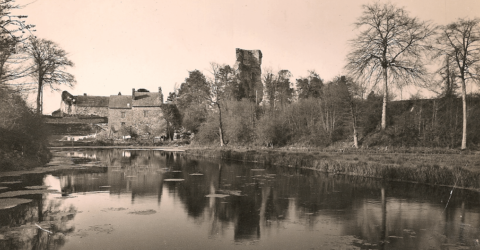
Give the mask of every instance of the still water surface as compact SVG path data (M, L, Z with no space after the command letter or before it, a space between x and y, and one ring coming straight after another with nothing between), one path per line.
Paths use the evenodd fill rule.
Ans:
M58 151L51 164L70 168L51 172L0 177L0 202L12 204L0 208L0 249L236 249L480 249L480 201L478 192L454 189L447 187L433 187L419 184L383 181L374 179L340 175L329 175L307 170L194 158L183 154L158 151L86 150L82 151Z

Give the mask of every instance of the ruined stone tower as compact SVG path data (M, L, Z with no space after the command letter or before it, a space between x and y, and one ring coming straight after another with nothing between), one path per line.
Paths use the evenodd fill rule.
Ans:
M259 50L245 50L237 48L236 51L236 62L234 66L235 71L237 72L237 76L240 81L239 86L240 94L240 98L247 98L257 103L257 104L261 102L263 95L263 85L261 79L261 74L262 52Z

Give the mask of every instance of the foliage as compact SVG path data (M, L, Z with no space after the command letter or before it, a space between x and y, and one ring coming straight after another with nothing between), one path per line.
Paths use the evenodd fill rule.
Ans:
M200 143L203 144L216 144L219 142L219 138L218 117L213 113L209 113L205 122L201 124L199 128L199 132L195 135L195 140Z
M359 120L359 126L362 130L364 135L368 134L376 130L379 126L381 120L382 112L382 97L376 94L372 90L364 101L360 103L361 109L367 111L362 115L360 115Z
M205 103L204 95L209 92L208 84L206 78L204 74L198 70L189 71L189 75L181 85L178 91L178 95L176 97L177 104L179 109L183 111L191 106L196 105L201 105Z
M212 72L217 80L222 86L223 95L223 99L228 100L238 100L238 101L242 99L241 88L235 70L231 66L227 65L219 65L215 63L212 63L212 68L216 67L216 69Z
M49 160L50 154L48 148L48 137L49 133L47 128L42 121L42 117L34 113L28 106L21 96L17 94L9 88L0 88L0 118L0 139L0 169L3 170L17 168L32 167L44 164Z
M287 122L288 127L290 131L288 134L292 136L289 139L291 144L300 144L314 146L327 146L331 141L331 137L332 133L329 133L325 123L325 112L322 100L314 98L310 98L308 99L301 99L296 103L289 105L283 114Z
M165 131L167 135L168 138L173 139L173 135L175 132L175 130L179 130L181 128L181 124L182 118L180 112L175 104L162 104L162 107L161 105L163 116L166 122L166 126Z
M226 142L236 144L245 145L249 143L254 141L255 135L255 127L257 120L257 116L258 110L256 104L246 99L239 101L227 101L223 106L224 108L222 114L223 114L225 131Z
M257 125L255 129L256 139L257 137L257 143L264 146L283 146L287 144L290 139L291 135L286 125L287 125L285 121L282 116L274 114L278 112L275 112L266 114L259 119Z
M293 100L294 89L292 87L293 84L290 82L291 72L287 70L280 70L276 75L271 72L271 70L266 70L263 76L263 80L265 87L266 101L270 106L271 109L282 109L288 104L292 102Z
M175 95L175 100L178 108L182 117L182 125L188 130L197 133L201 124L206 121L207 115L207 105L205 98L204 99L205 93L209 93L209 87L206 78L203 73L197 70L189 71L189 75L181 85L177 95Z
M121 126L121 128L119 130L119 135L122 136L129 136L133 139L136 139L138 137L138 133L135 129L134 127L130 126Z

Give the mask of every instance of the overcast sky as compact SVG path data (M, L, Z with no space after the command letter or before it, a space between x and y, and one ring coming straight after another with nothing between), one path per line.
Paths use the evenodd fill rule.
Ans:
M70 71L78 79L75 88L62 88L75 95L86 93L90 95L100 95L131 94L132 88L145 88L155 92L161 86L166 97L173 90L176 83L180 85L192 70L198 69L208 75L209 61L233 65L235 61L235 48L262 50L263 56L262 68L270 68L275 72L281 69L288 69L293 73L292 83L297 78L307 75L307 70L316 70L325 81L344 73L345 58L350 48L347 42L358 34L352 25L362 12L361 5L374 2L366 0L291 0L268 0L264 1L218 0L189 1L183 0L162 1L148 0L36 0L16 0L21 4L31 3L18 12L28 16L28 22L36 25L36 36L54 41L68 53L75 66ZM430 20L437 24L446 24L460 18L472 18L480 15L480 0L403 0L390 2L405 7L410 14L424 20ZM44 94L44 113L48 114L60 107L60 93L45 89Z

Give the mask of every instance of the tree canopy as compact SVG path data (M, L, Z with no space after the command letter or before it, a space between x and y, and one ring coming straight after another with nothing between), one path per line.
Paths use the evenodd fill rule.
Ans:
M360 34L354 39L350 41L353 50L348 55L346 68L352 76L356 77L360 81L370 82L376 86L379 81L383 81L383 106L381 127L385 130L386 124L386 116L388 93L388 85L393 83L401 86L421 82L427 73L423 59L424 52L431 51L433 47L430 40L435 34L435 27L428 22L419 20L418 18L410 17L407 11L401 8L389 3L382 4L378 2L376 3L363 6L363 12L355 24L356 28L360 30Z

